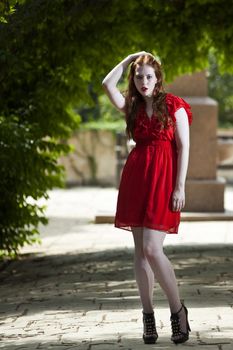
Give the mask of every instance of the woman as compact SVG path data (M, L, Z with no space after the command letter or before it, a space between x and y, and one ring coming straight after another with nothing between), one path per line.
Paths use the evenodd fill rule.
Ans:
M163 244L166 234L177 234L180 221L180 212L185 204L185 182L188 165L189 153L189 126L192 121L192 115L189 104L179 97L169 93L164 92L161 66L150 53L143 51L128 56L108 73L102 84L113 105L125 115L127 136L137 143L129 154L123 169L119 188L115 221L115 226L132 232L135 246L134 262L136 279L143 308L143 338L145 343L155 343L158 337L153 308L153 290L155 277L168 298L171 314L170 318L172 331L171 340L175 343L182 343L188 340L190 328L188 321L188 313L187 309L180 299L175 274L171 264L163 250ZM131 64L128 79L128 89L125 97L118 89L116 85L129 64Z

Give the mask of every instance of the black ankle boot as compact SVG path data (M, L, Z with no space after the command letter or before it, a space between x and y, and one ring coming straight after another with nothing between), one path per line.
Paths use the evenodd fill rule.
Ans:
M189 338L189 331L191 331L188 320L188 311L184 304L182 303L181 303L182 305L179 311L175 313L171 313L170 322L171 320L172 334L171 339L175 344L180 343L182 343L188 340ZM186 315L186 325L187 331L186 333L182 331L181 330L180 319L178 314L179 314L182 309L183 308L184 308ZM173 338L177 336L179 336L179 338L175 339Z
M145 344L154 344L156 341L158 337L157 330L156 332L156 327L154 315L154 312L150 313L146 313L143 311L142 310L143 316L143 329L144 327L143 334L143 339Z

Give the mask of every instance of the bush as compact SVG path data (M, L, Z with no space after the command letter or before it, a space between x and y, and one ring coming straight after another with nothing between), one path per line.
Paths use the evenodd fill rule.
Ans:
M62 166L58 166L56 161L59 154L67 151L67 146L63 145L51 140L46 140L36 137L37 129L35 125L31 125L26 122L22 123L18 123L17 118L11 118L7 120L1 118L0 123L0 166L1 170L0 191L0 249L4 252L12 256L16 255L19 247L27 243L39 242L39 233L37 228L39 223L46 224L48 221L44 214L45 207L37 205L35 201L41 197L48 198L47 191L55 186L62 186L64 173Z
M45 207L39 205L37 201L40 197L48 198L47 191L57 186L64 186L64 169L57 163L57 159L68 152L71 148L66 141L74 130L78 128L80 121L80 116L74 113L71 107L73 100L77 100L76 92L72 91L75 87L71 52L62 55L64 47L59 46L63 44L57 40L58 47L51 48L56 44L48 39L49 21L38 29L46 10L46 6L41 8L41 12L36 13L36 7L30 7L22 8L7 17L8 22L0 23L0 71L1 75L0 94L0 167L1 171L0 184L0 250L2 255L17 256L20 247L27 243L39 242L39 236L38 227L39 223L47 224L48 220L44 214ZM70 63L70 70L65 66Z

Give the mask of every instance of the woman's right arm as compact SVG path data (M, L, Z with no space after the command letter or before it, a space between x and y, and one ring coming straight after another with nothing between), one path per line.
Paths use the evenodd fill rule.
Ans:
M143 51L138 53L129 55L124 59L116 66L109 72L102 82L102 85L105 91L113 105L118 109L123 112L125 111L125 99L124 97L116 86L121 77L123 73L126 69L129 64L140 55L145 54L147 52Z

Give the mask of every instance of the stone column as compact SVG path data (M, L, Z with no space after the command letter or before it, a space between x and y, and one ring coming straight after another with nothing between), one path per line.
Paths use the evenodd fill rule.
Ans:
M186 196L186 203L183 211L190 212L224 212L224 192L226 180L222 177L217 177L217 134L218 106L217 102L208 96L208 85L205 71L189 74L177 78L174 82L165 87L167 91L184 98L191 106L193 114L193 122L190 127L190 153L185 192Z

